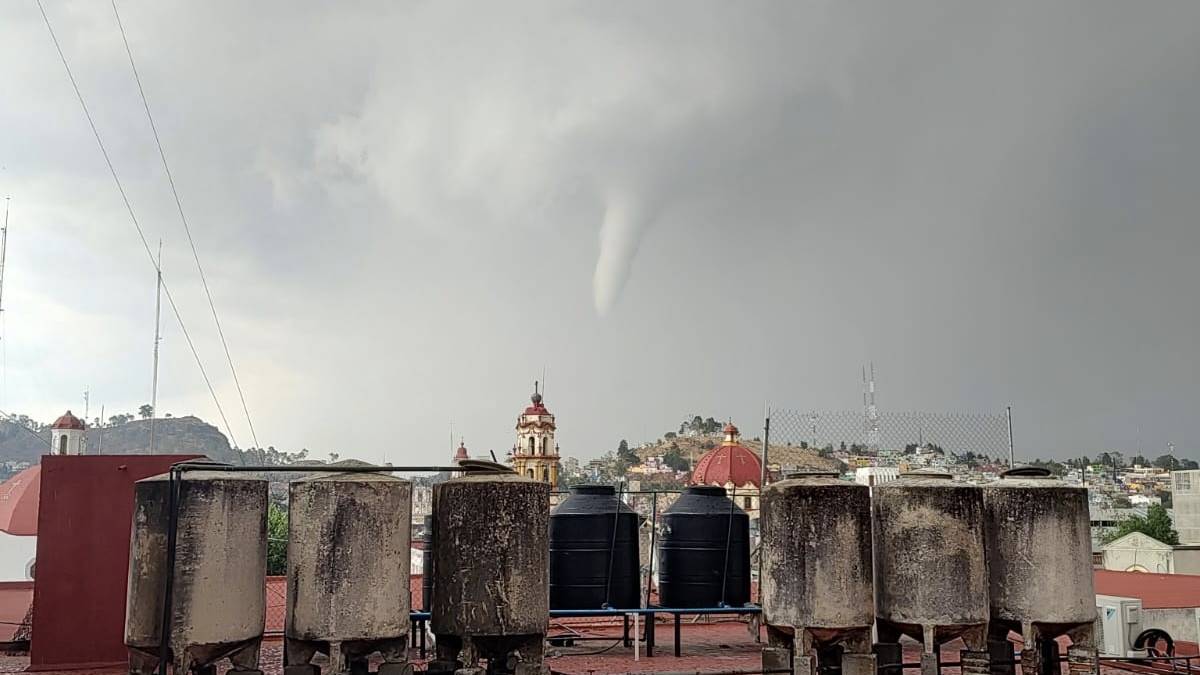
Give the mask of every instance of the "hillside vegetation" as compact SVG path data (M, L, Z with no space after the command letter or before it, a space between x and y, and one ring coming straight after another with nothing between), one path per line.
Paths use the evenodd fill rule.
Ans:
M650 457L664 455L676 448L691 467L707 452L720 444L723 438L718 434L709 435L688 435L661 439L656 442L634 449L640 459L644 460ZM771 467L779 467L786 471L791 470L821 470L838 471L842 469L837 459L822 457L814 450L772 443L769 448L768 462ZM762 456L762 441L742 438L741 444Z

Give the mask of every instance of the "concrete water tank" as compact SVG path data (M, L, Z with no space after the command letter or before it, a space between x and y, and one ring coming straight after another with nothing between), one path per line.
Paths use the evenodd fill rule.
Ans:
M309 662L318 651L327 654L332 673L366 672L368 656L378 651L384 659L378 670L383 675L402 675L413 670L406 660L410 621L411 482L382 473L327 473L289 483L288 588L284 662L286 675L314 675L320 670Z
M768 670L791 668L796 672L813 672L815 667L839 666L843 675L874 675L876 661L871 651L871 630L874 620L872 581L871 505L869 487L837 479L837 474L813 472L789 475L786 480L769 485L763 492L761 504L762 596L763 621L767 624L769 645L763 652L763 667Z
M215 673L214 662L228 656L234 673L258 673L258 658L265 617L266 531L268 482L242 474L213 471L184 471L179 483L176 549L169 644L175 673ZM158 665L162 604L166 583L170 488L168 473L136 482L127 593L125 642L129 650L131 674L150 675Z
M1022 635L1025 648L1021 660L1024 672L1058 669L1058 647L1053 638L1068 634L1074 648L1093 648L1093 626L1096 615L1091 556L1090 521L1087 490L1058 481L1045 468L1021 467L1004 472L999 480L981 487L985 514L985 542L989 560L991 633L995 651L1012 655L1012 647L1006 640L1009 629Z
M896 646L902 633L923 643L922 672L937 675L937 646L959 636L965 641L971 662L964 661L964 670L988 669L975 660L986 653L986 629L989 615L987 566L984 551L984 526L982 496L980 489L953 479L949 474L928 470L903 474L896 481L873 487L872 509L873 515L876 607L879 642ZM880 652L883 667L897 656Z
M490 673L548 674L543 664L543 641L548 626L549 562L548 534L550 485L515 474L505 465L471 460L460 462L464 475L433 486L433 562L435 577L431 607L431 627L437 638L437 656L428 668L431 673L480 672L479 660L488 660Z

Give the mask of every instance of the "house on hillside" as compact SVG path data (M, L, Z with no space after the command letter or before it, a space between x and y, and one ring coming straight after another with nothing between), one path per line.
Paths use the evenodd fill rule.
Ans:
M1200 545L1169 545L1140 532L1132 532L1102 547L1103 565L1105 570L1172 574L1200 574Z

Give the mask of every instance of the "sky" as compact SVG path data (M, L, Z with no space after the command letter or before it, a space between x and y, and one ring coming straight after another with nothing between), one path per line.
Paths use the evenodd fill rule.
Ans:
M1197 334L1200 324L1200 3L1176 2L410 2L347 3L120 0L117 4L240 379L254 433L242 410L109 2L44 0L45 8L151 248L162 239L164 276L229 423L223 423L175 317L164 311L159 411L200 416L229 432L235 443L400 463L441 462L460 436L475 455L512 447L516 417L542 378L563 454L586 457L659 436L693 414L734 420L747 436L759 435L767 407L851 411L861 408L861 366L875 362L880 409L998 413L1011 405L1017 456L1067 457L1113 449L1200 458ZM12 197L2 319L0 409L49 421L90 394L90 416L132 411L150 400L156 275L83 116L35 0L0 5L0 196Z

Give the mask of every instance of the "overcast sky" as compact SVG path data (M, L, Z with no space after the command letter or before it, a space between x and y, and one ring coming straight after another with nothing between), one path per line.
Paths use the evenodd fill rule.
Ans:
M661 435L691 413L730 419L758 436L765 405L827 410L860 408L860 365L875 361L881 409L996 412L1012 404L1018 454L1064 457L1114 448L1200 457L1197 339L1200 312L1200 4L1194 2L864 3L828 2L331 3L122 0L118 5L208 277L261 444L400 463L447 459L451 424L475 454L512 447L515 419L545 367L563 453L584 457ZM133 411L150 397L155 276L84 119L34 0L0 5L0 195L13 197L4 308L4 409L49 420L92 390L91 414ZM241 447L252 443L108 2L45 0L45 6L148 238L164 240L164 272ZM159 411L221 421L175 320L166 313Z

